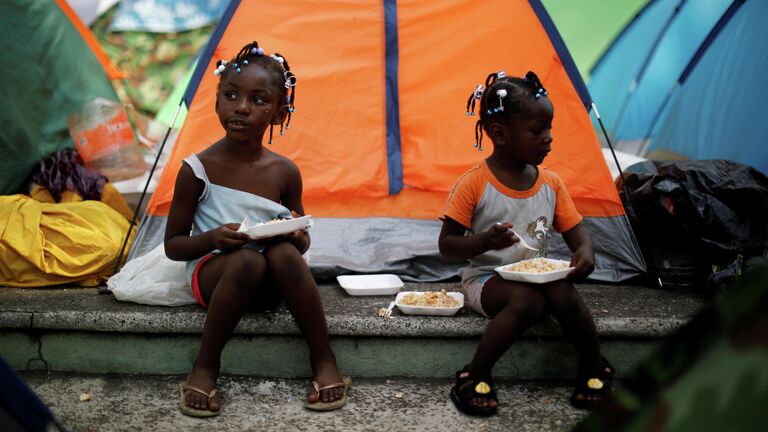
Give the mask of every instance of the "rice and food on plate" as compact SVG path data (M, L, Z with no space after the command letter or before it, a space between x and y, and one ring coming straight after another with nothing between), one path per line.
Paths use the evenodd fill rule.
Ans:
M290 220L291 219L286 219L276 218L268 221L260 222L256 224L252 225L254 226L259 225L263 225L275 223L282 222Z
M552 260L545 258L535 258L533 259L526 260L511 264L505 267L504 270L514 272L537 273L543 273L568 269L570 267L569 262Z
M428 291L421 293L411 293L403 296L400 301L401 304L409 306L430 307L455 307L460 306L460 303L452 297L443 289L439 292L435 291Z

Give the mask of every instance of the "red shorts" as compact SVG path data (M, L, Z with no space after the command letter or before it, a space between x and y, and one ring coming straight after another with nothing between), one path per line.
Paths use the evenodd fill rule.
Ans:
M203 308L207 310L208 306L203 299L201 295L200 290L198 279L198 275L199 271L204 263L215 256L215 254L210 254L203 257L198 263L193 272L191 283L192 289L193 294L197 301Z

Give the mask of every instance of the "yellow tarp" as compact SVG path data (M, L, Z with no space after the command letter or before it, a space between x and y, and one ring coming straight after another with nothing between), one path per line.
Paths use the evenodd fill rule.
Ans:
M123 214L126 209L117 206L122 211L118 212L105 203L91 200L81 201L77 194L63 198L75 201L56 203L37 201L29 196L23 195L0 196L0 286L27 287L38 287L69 283L85 286L95 286L110 276L130 222ZM44 190L35 190L34 195L39 199L45 196ZM102 199L115 196L108 192L110 186L105 188Z

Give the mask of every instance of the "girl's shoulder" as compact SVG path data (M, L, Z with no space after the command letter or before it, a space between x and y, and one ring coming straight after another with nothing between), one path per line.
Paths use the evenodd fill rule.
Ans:
M283 164L287 167L293 168L298 170L298 166L289 158L276 152L270 151L270 154L274 157L276 162L282 164Z
M554 183L561 183L563 182L560 176L554 171L549 168L540 166L540 174L545 182Z
M270 152L273 159L271 162L282 173L286 175L291 177L296 176L301 177L300 171L298 165L289 158L278 153L274 152Z
M540 167L539 171L541 178L542 183L549 185L556 193L566 189L565 184L561 177L555 172L548 168L544 167Z

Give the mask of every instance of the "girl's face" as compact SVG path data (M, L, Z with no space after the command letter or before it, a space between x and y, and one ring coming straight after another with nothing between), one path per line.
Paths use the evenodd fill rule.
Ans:
M287 112L287 104L283 101L284 97L279 90L281 89L275 81L274 76L261 66L255 64L243 67L240 74L231 69L221 81L216 98L216 110L221 124L230 140L241 141L261 140L266 129L271 124L278 124L284 119Z
M494 152L499 151L508 159L533 165L540 165L551 150L552 137L551 132L554 109L551 103L547 97L542 97L538 99L531 98L523 103L522 111L499 123L497 128L492 137L494 144Z

